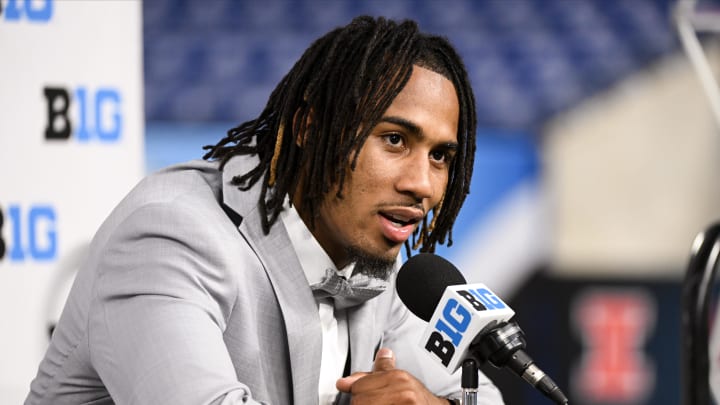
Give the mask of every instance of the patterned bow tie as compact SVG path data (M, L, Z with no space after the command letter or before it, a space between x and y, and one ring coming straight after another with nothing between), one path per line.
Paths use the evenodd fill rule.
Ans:
M359 305L368 300L377 296L387 289L387 281L380 279L371 277L358 273L352 275L349 280L339 274L333 269L327 269L324 277L322 281L310 286L316 299L331 297L333 298L337 309L343 309Z

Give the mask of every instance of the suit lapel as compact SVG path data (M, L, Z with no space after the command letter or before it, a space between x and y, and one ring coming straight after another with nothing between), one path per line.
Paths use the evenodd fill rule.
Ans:
M378 300L374 299L365 304L350 308L347 310L351 360L351 372L362 371L371 371L375 352L380 348L376 346L381 345L381 336L373 336L376 332L376 327L375 310Z
M245 172L257 163L255 159L236 157L229 161L223 171L223 197L225 205L239 214L243 219L239 229L262 262L273 288L282 313L287 336L293 387L293 403L318 403L318 390L322 335L316 304L284 226L280 220L271 227L269 234L265 235L262 229L260 215L257 211L257 203L259 196L259 187L254 187L248 191L240 192L230 182L233 176Z

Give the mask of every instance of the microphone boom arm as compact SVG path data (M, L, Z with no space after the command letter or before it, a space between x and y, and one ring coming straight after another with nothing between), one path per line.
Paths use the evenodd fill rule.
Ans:
M481 362L489 361L494 367L499 368L507 367L557 404L564 405L568 403L568 399L551 378L544 373L525 352L526 343L524 334L518 325L513 322L505 322L491 328L488 332L483 333L471 344L470 349L474 356Z

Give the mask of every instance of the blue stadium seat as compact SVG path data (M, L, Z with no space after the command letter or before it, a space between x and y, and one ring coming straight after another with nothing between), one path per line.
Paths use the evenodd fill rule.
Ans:
M679 48L670 26L670 0L603 1L525 0L502 1L448 0L357 1L265 0L261 2L224 0L203 1L187 0L154 0L143 2L144 19L146 110L147 120L211 120L234 122L263 106L271 90L314 38L360 14L416 19L424 30L439 33L451 39L465 59L478 100L479 122L486 126L519 129L536 127L555 114L590 96Z

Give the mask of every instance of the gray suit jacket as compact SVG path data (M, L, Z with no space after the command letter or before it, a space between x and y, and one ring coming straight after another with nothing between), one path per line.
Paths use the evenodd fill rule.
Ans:
M229 183L233 175L246 171L256 161L246 157L235 157L220 173L217 163L195 161L169 168L144 179L114 210L94 237L87 262L80 270L25 404L225 404L248 403L289 404L317 404L322 336L317 306L282 222L278 221L267 235L262 232L257 204L259 187L244 192ZM398 367L408 370L438 395L458 395L459 375L450 376L421 353L417 343L425 323L408 312L392 289L348 312L351 371L370 371L374 354L381 345L394 349ZM503 403L497 389L481 375L481 404ZM242 219L238 227L228 218ZM340 396L339 402L349 402L347 396Z

